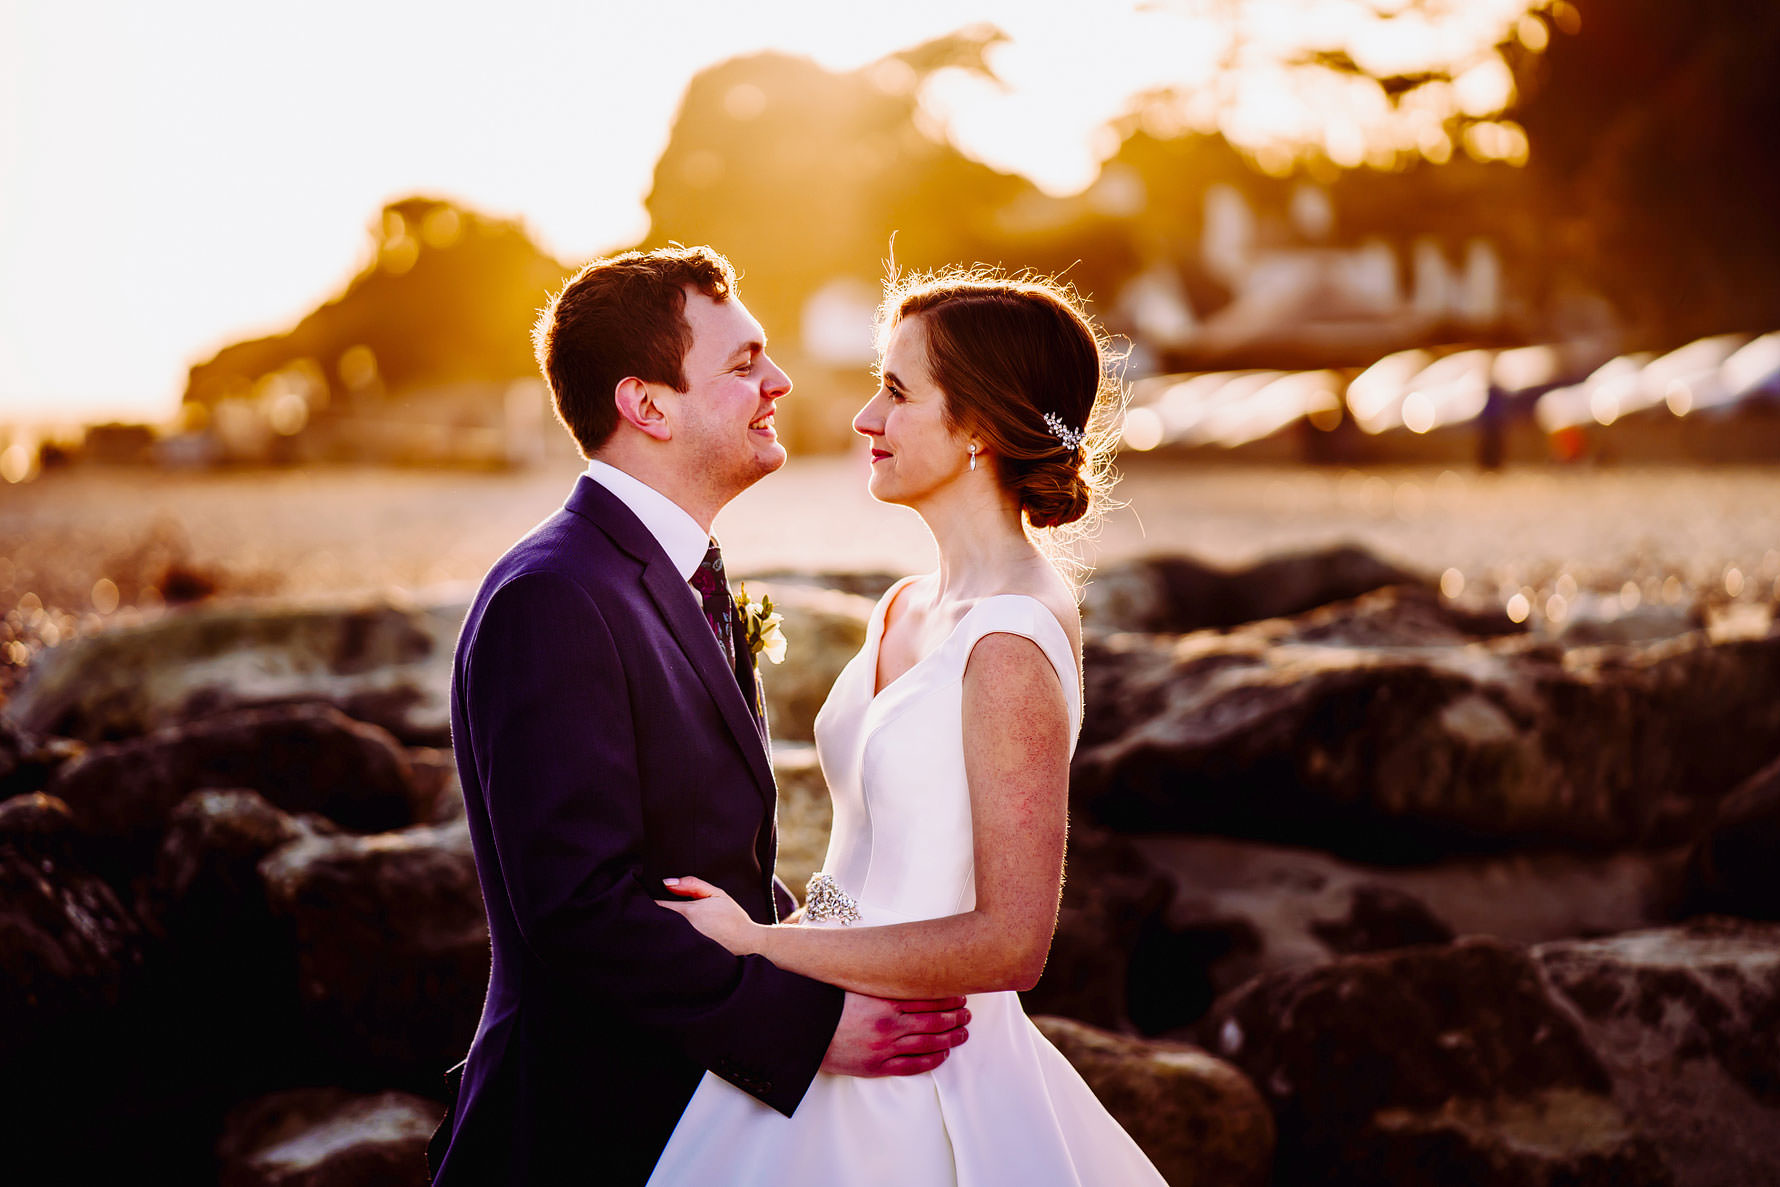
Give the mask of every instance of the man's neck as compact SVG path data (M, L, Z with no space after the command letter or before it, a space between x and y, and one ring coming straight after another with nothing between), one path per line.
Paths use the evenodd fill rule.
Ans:
M709 534L717 512L721 510L722 503L715 504L699 490L697 482L689 482L672 467L661 464L660 460L640 451L613 446L594 452L590 458L620 470L658 492L681 508Z

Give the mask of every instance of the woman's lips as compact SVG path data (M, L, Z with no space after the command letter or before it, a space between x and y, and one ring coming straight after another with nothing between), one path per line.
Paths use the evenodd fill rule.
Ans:
M878 461L891 456L890 452L879 450L874 448L871 452L871 460L874 465Z

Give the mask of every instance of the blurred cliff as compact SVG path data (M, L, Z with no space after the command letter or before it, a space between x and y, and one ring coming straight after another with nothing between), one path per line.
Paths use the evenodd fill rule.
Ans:
M539 250L519 224L478 214L446 200L415 196L386 205L371 226L372 258L341 292L284 333L230 345L191 370L181 412L181 434L160 444L169 460L278 462L321 459L391 462L501 464L526 461L557 444L547 427L548 401L532 358L530 331L537 309L572 269Z

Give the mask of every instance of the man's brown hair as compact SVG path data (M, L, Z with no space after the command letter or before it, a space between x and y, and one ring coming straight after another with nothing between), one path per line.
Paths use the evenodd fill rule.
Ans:
M574 437L583 455L590 456L609 440L619 420L613 394L625 377L666 384L681 392L688 390L682 363L693 336L684 314L686 290L690 286L715 301L725 301L735 292L736 278L730 262L712 248L674 246L646 251L634 251L594 261L583 268L552 298L533 329L535 355L551 392L558 417Z

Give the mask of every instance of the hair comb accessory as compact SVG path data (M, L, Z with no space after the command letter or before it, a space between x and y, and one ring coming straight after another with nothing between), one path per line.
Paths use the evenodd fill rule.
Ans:
M1085 431L1071 428L1054 412L1046 412L1043 416L1044 423L1066 448L1073 450L1079 449L1086 437Z

